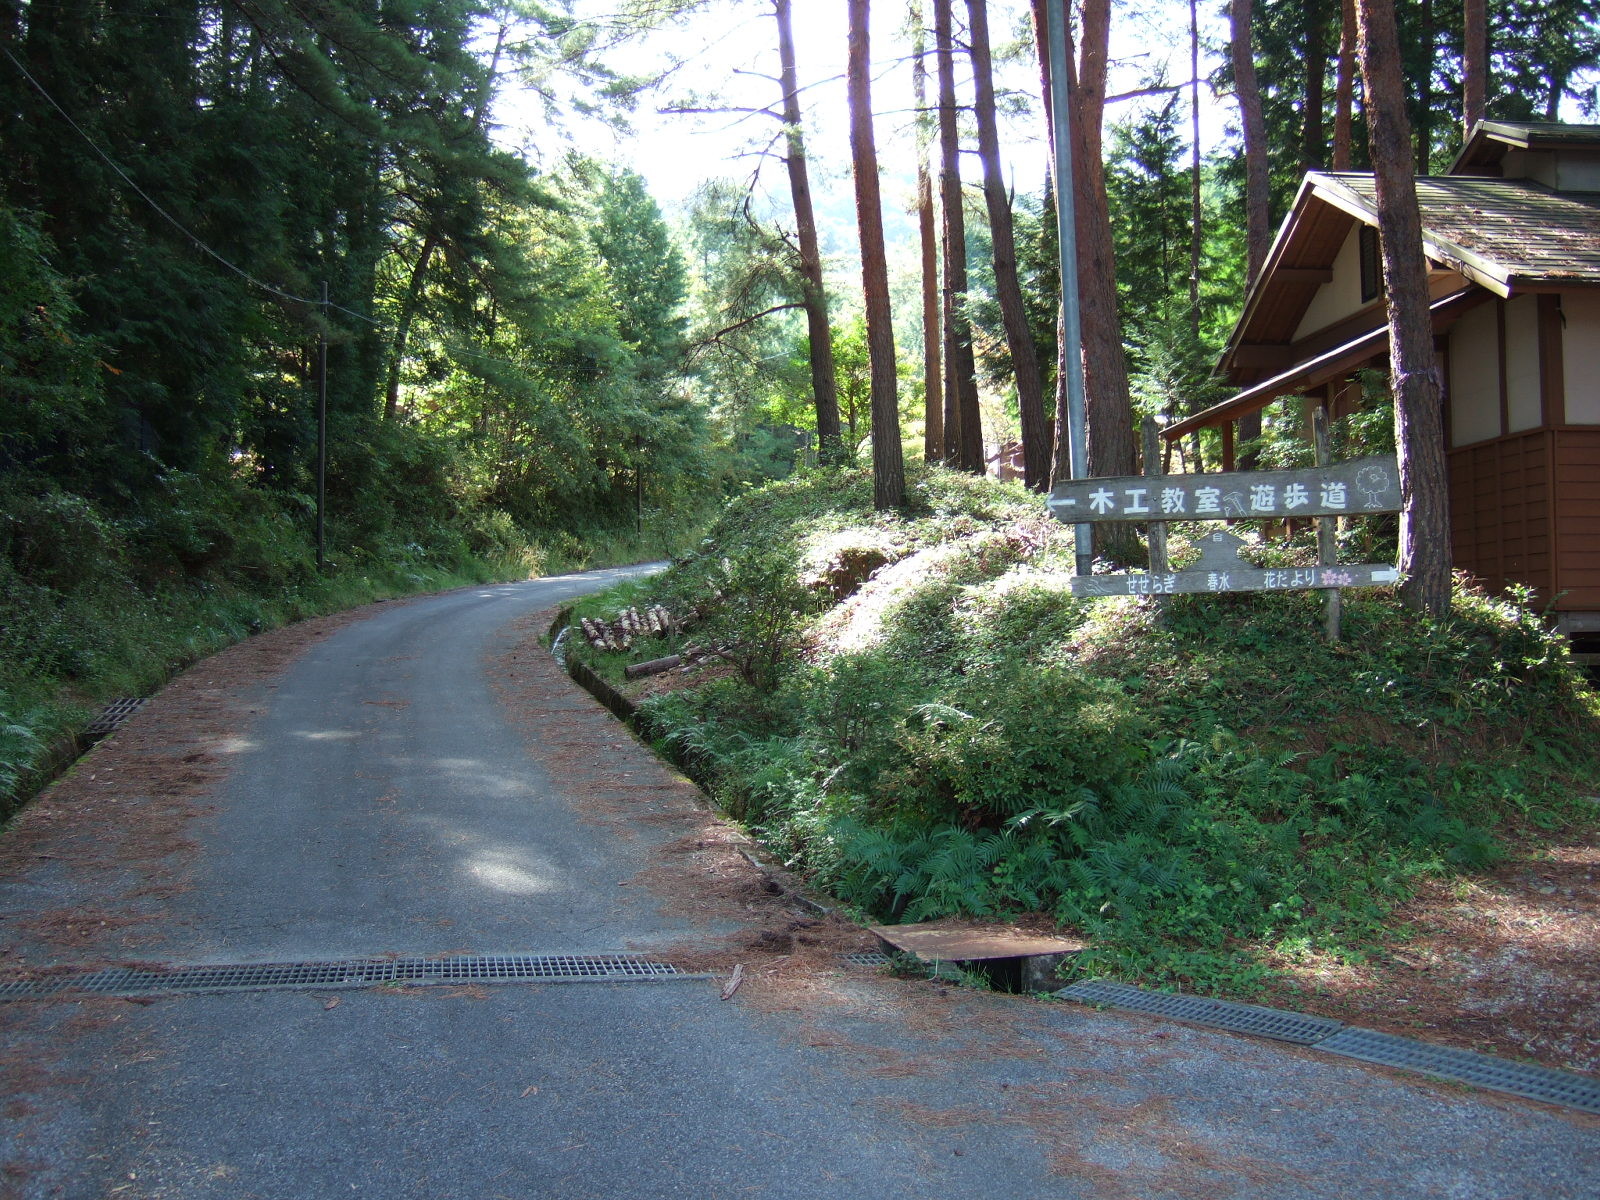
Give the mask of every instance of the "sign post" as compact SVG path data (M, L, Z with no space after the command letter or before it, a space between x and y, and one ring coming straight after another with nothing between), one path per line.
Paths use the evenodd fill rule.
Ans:
M1144 427L1146 475L1058 481L1047 502L1052 516L1066 524L1139 520L1149 524L1150 571L1142 573L1074 576L1072 594L1081 597L1320 589L1329 591L1328 635L1336 640L1339 626L1338 589L1398 583L1398 569L1388 564L1338 564L1332 523L1337 517L1400 511L1402 504L1396 457L1376 456L1336 463L1329 463L1325 419L1319 411L1318 466L1307 469L1194 475L1162 475L1151 444L1157 432L1152 418ZM1199 561L1180 572L1168 569L1166 527L1168 522L1319 518L1319 562L1314 567L1258 568L1239 557L1246 542L1223 529L1206 534Z

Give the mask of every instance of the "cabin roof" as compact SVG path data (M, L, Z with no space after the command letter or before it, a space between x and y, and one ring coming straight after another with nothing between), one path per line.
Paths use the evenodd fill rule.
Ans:
M1418 177L1416 184L1426 252L1433 262L1502 297L1527 288L1600 285L1600 193L1557 192L1534 181L1462 176ZM1308 173L1272 248L1260 279L1253 285L1220 365L1225 374L1245 383L1290 367L1303 355L1290 349L1295 335L1319 288L1331 280L1334 261L1354 225L1377 226L1376 185L1371 173ZM1369 328L1383 321L1380 303L1371 307Z
M1558 192L1534 181L1473 177L1421 177L1415 181L1428 255L1503 295L1519 286L1554 283L1600 284L1600 193ZM1353 202L1365 224L1376 224L1376 185L1371 174L1322 175L1316 184L1319 192L1344 208Z
M1476 125L1446 174L1453 175L1499 174L1500 163L1510 150L1551 150L1600 149L1600 125L1532 122L1481 121Z

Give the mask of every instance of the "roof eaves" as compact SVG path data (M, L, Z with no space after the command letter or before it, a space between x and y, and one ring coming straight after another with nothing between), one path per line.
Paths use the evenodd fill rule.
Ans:
M1294 229L1305 216L1309 199L1316 188L1316 181L1322 173L1309 172L1303 180L1294 200L1279 229L1258 277L1251 282L1239 317L1219 359L1219 364L1228 363L1237 351L1244 335L1261 304L1266 285L1281 263Z

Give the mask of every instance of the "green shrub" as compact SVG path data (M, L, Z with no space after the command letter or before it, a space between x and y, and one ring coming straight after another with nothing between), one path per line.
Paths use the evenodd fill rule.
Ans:
M1041 523L1037 500L981 480L935 471L915 481L906 511L876 514L861 475L801 475L734 501L700 550L631 592L629 602L705 613L704 632L746 628L766 650L754 670L646 703L651 728L710 786L716 798L792 863L876 920L1044 912L1092 937L1085 967L1206 988L1257 983L1274 956L1309 950L1353 956L1384 936L1391 913L1425 875L1492 866L1515 830L1593 819L1573 797L1600 769L1600 708L1557 637L1517 595L1492 599L1462 583L1449 618L1423 618L1377 589L1345 594L1345 640L1325 641L1320 593L1172 597L1162 607L1134 599L1079 601L1069 595L1070 537ZM881 571L852 589L833 588L813 567L840 546L887 547ZM1305 546L1259 546L1258 557L1291 561Z

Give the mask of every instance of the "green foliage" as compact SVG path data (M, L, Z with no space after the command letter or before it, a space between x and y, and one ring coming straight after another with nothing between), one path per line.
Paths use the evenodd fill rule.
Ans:
M747 495L731 506L702 548L628 598L715 613L744 571L756 582L747 612L762 610L759 596L786 597L785 651L765 660L757 683L734 676L646 703L652 731L791 864L877 920L1045 913L1091 937L1086 968L1199 987L1247 987L1268 975L1273 958L1312 951L1355 957L1384 936L1390 915L1424 875L1483 869L1498 860L1508 830L1563 827L1583 818L1576 788L1600 766L1600 708L1554 636L1517 596L1494 600L1462 585L1449 618L1422 618L1375 590L1346 594L1344 641L1323 639L1319 594L1173 596L1160 608L1134 600L1077 601L1070 596L1070 538L1038 522L1037 506L992 483L936 470L916 481L914 510L891 518L875 513L860 475L807 475ZM840 564L870 545L881 557L878 572L842 588L820 563ZM1262 557L1288 559L1300 550L1263 546Z

